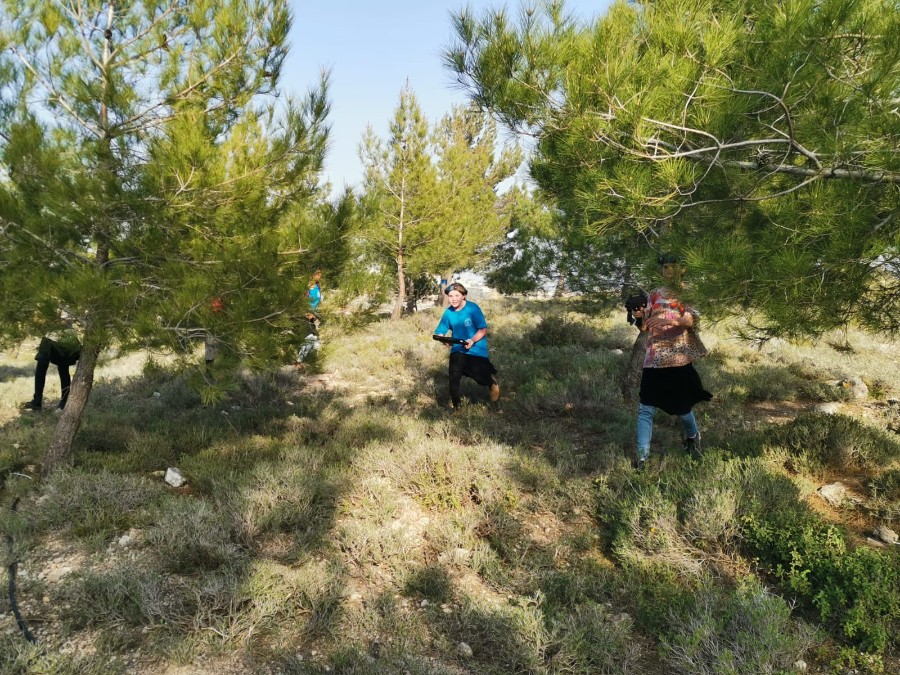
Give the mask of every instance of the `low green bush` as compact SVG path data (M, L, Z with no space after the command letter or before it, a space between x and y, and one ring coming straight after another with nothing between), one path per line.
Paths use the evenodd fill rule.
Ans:
M527 338L532 345L544 347L568 345L576 345L587 350L599 348L602 344L601 336L597 328L586 323L574 320L564 316L546 316L541 319L536 327L528 334Z
M881 551L865 548L850 549L844 533L835 526L821 522L813 514L794 511L767 511L747 514L744 518L745 541L748 552L755 556L761 568L770 574L817 609L822 621L837 627L854 644L868 651L881 652L890 645L896 646L900 629L900 554L895 550Z
M765 441L767 447L782 447L792 454L798 469L817 473L824 469L873 469L900 459L900 442L888 435L849 416L810 413L799 416L789 424L771 429Z
M754 578L746 578L741 581L733 591L717 588L710 584L704 585L693 595L688 605L669 612L668 628L661 637L664 657L676 672L704 675L752 675L789 672L792 665L811 644L810 635L796 629L791 622L791 609L782 598L770 593Z
M876 477L871 480L868 486L870 495L874 500L879 498L891 501L900 501L900 469L891 469Z
M143 477L115 474L103 470L93 473L86 473L76 470L60 470L53 474L44 492L30 511L38 528L66 529L79 538L105 538L136 525L140 525L147 517L147 508L153 506L164 494L163 486Z
M240 562L243 556L242 550L233 540L234 521L228 510L203 501L172 498L164 504L153 526L146 530L145 539L164 569L183 574L190 574L203 570Z
M554 652L551 662L551 672L564 673L574 675L592 675L634 672L638 667L641 655L641 645L633 639L634 621L628 614L611 615L608 608L594 602L588 602L578 605L553 626L555 638L549 649Z

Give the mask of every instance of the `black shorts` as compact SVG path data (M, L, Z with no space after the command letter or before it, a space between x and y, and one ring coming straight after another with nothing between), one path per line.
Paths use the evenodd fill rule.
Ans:
M456 374L469 377L476 381L479 385L490 386L494 381L493 376L497 371L488 358L476 356L460 352L450 352L449 371L451 378Z

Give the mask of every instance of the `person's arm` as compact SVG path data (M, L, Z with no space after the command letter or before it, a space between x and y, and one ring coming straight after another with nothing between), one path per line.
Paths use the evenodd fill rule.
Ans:
M673 318L669 318L663 315L652 317L643 322L642 330L651 330L657 328L662 329L675 327L690 328L694 326L695 322L695 314L691 311L686 311L682 314Z
M477 330L473 337L466 341L464 348L468 350L477 342L484 338L487 334L487 327Z
M474 325L476 328L476 333L465 343L464 348L468 351L477 342L485 338L487 334L488 326L483 313L480 308L476 304L473 308L472 318Z
M445 310L439 323L434 332L435 335L446 335L451 331L449 322L448 317L447 310ZM448 343L443 343L446 348L449 349L453 346Z

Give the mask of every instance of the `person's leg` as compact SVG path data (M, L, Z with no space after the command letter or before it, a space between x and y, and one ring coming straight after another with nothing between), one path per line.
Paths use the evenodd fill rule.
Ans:
M699 432L694 413L691 411L686 414L678 416L682 424L685 438L690 438L698 436Z
M684 433L683 447L684 451L694 455L699 456L701 452L700 438L701 438L694 414L691 411L686 414L678 416L681 421Z
M42 407L43 394L45 386L46 376L50 363L49 357L39 352L35 358L36 362L34 381L34 395L32 400L24 404L23 408L34 410L40 410Z
M465 354L459 353L451 353L449 361L449 388L452 404L454 408L458 408L461 404L461 380L464 372L465 360Z
M491 383L489 387L489 393L491 402L495 403L499 400L501 393L499 383L497 379L496 374L491 374Z
M71 381L69 366L67 365L57 365L61 388L61 398L58 407L60 410L64 409L69 396Z
M637 422L637 453L639 461L645 461L649 456L652 437L654 417L656 412L656 407L647 405L641 403L639 406Z

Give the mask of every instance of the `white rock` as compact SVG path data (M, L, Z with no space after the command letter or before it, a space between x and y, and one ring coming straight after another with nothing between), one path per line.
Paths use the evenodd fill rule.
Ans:
M840 506L846 497L847 490L843 483L839 482L821 486L817 491L824 500L833 506Z
M898 534L890 528L884 525L880 525L874 530L874 534L882 541L889 544L898 544Z
M179 469L170 466L166 471L164 479L166 483L176 488L183 486L187 481Z
M618 348L610 350L612 351L610 352L615 355L620 355L624 354L623 350Z
M427 599L423 599L420 604L420 607L424 608L428 606L430 604L428 600Z
M869 391L867 386L859 376L854 376L849 381L851 393L854 399L860 400L868 398L869 394Z
M796 670L800 672L804 672L808 669L807 663L801 659L796 661L793 665Z
M72 574L72 568L67 565L63 565L62 567L55 567L47 572L47 580L51 583L55 583L61 579L68 574Z
M464 658L472 658L473 654L473 650L468 644L464 642L460 642L457 647L457 653Z
M155 398L157 398L161 397L161 393L157 391L156 391L151 395Z
M840 404L836 402L829 402L825 403L821 403L815 406L815 410L824 414L831 415L837 414L840 410Z
M119 537L117 544L121 547L126 547L130 545L133 541L133 537L130 533L126 533Z

